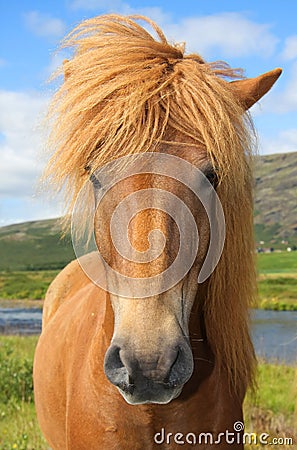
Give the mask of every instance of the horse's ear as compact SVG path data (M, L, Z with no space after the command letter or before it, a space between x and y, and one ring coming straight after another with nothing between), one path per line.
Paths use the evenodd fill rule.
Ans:
M255 78L246 79L234 81L229 84L242 105L247 110L252 106L259 100L268 92L279 77L282 73L282 69L277 68L269 72L263 74Z
M71 72L70 73L69 64L69 60L65 59L66 60L63 60L64 77L65 82L66 81L68 77L69 77Z

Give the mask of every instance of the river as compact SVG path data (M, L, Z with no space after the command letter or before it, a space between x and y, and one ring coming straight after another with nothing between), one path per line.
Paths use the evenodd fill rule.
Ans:
M281 362L292 365L297 365L297 311L280 311L258 310L254 310L252 314L252 335L255 348L258 357L274 362Z
M252 336L257 356L271 362L285 363L291 365L296 365L297 361L297 311L278 311L252 310ZM41 310L36 308L34 309L16 309L0 308L0 333L5 334L20 334L24 335L39 334L41 330Z

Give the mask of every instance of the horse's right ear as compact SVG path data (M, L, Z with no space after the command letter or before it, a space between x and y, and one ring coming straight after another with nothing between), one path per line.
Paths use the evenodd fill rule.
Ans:
M235 95L246 111L252 106L259 100L268 92L279 77L282 73L282 69L278 68L263 74L255 78L252 78L235 81L229 83Z
M70 73L69 64L69 60L65 59L66 60L63 60L64 77L65 82L66 81L68 77L69 77L71 72Z

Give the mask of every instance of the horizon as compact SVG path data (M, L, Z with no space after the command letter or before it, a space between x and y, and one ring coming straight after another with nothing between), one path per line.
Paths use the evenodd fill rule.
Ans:
M63 56L55 53L58 43L77 23L92 16L112 12L123 14L143 14L153 19L161 27L169 41L186 42L187 53L192 52L200 53L207 61L225 60L233 67L243 67L246 77L253 77L277 67L283 67L283 73L271 91L262 101L251 109L252 115L259 141L259 153L263 155L292 152L297 152L297 35L295 21L297 5L287 2L272 4L266 0L260 3L254 0L239 4L233 0L220 2L187 1L174 3L167 0L158 1L157 7L152 1L127 0L72 0L58 1L42 4L36 0L27 0L23 3L13 1L2 7L2 26L0 32L5 45L0 52L0 226L59 217L62 215L62 203L58 198L54 200L43 194L37 184L45 164L46 155L40 123L53 89L45 83L52 72L61 64Z

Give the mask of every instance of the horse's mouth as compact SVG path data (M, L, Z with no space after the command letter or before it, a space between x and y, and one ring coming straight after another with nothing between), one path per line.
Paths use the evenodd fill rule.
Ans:
M128 389L122 389L118 386L118 390L125 400L128 403L132 405L147 404L165 404L169 403L180 395L182 391L184 385L171 387L159 383L155 383L149 380L141 386L132 386Z

